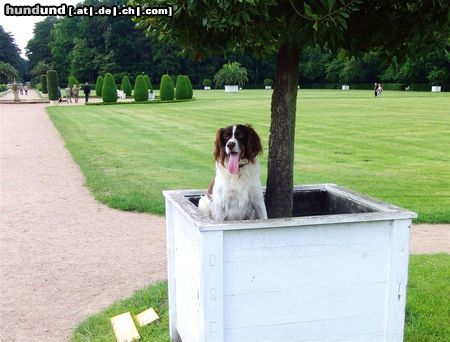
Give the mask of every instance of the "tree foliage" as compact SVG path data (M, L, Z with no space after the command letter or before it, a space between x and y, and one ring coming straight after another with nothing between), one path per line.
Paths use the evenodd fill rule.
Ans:
M71 90L74 85L75 84L79 85L79 81L77 80L75 76L71 75L70 75L68 79L68 86Z
M1 62L10 64L17 72L17 76L15 76L17 79L23 77L23 76L28 77L28 67L27 63L20 55L20 50L17 45L14 38L11 33L5 31L3 27L0 24L0 60Z
M47 84L48 96L49 100L54 101L59 99L58 92L58 75L56 71L54 70L49 70L47 73Z
M0 79L0 83L5 83L10 80L12 81L15 77L17 79L19 74L18 73L18 72L11 64L3 62L0 61ZM1 82L2 81L7 81L5 82Z
M111 73L106 73L105 77L104 77L102 89L101 94L103 102L104 102L108 103L117 102L117 88L113 77Z

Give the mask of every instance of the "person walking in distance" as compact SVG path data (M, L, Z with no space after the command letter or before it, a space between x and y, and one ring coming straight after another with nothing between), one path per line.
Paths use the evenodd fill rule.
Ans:
M72 94L74 98L75 103L78 103L79 93L79 89L77 84L74 84L72 88Z
M88 103L90 92L91 90L88 82L85 82L85 84L83 88L83 89L85 96L85 103Z
M374 83L374 96L377 97L377 93L378 83L376 83L378 82Z
M72 95L72 90L69 85L65 88L66 100L67 98L67 103L72 103L72 99L71 101Z

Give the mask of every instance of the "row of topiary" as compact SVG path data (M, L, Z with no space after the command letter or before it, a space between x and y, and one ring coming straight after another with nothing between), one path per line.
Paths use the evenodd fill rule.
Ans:
M172 79L169 75L163 75L160 84L160 101L171 101L176 98L177 100L192 99L193 95L193 90L191 82L188 76L184 75L178 76L175 88ZM102 97L103 102L110 103L117 102L117 87L111 73L107 73L105 77L99 76L96 83L96 91L97 95ZM136 78L134 88L133 95L135 102L143 102L148 100L148 93L154 91L150 80L147 75L138 75ZM132 96L131 83L127 75L122 78L121 89L125 94L127 96Z

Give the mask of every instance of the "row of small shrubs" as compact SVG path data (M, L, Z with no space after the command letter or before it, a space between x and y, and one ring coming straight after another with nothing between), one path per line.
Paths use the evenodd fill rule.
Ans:
M168 75L163 75L160 84L160 101L166 101L185 99L192 99L193 95L193 90L191 82L188 76L184 75L178 76L176 86L175 88L174 86L172 78ZM103 101L107 103L117 102L117 87L111 73L107 73L104 78L100 75L97 79L96 88L97 95L101 96ZM136 102L148 101L148 93L149 91L153 92L153 88L148 75L137 75L135 82L133 95ZM131 96L131 83L128 76L124 75L122 79L121 88L127 96Z

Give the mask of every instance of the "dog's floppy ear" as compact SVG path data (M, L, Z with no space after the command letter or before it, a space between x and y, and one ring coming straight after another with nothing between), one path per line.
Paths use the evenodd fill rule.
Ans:
M222 137L225 129L220 127L217 131L216 135L215 144L214 156L215 160L220 162L220 164L224 165L225 153L224 148L223 141Z
M245 148L246 152L246 156L249 161L253 163L254 162L257 155L263 152L263 151L260 139L258 135L251 125L245 125L245 126L248 130L249 133L247 145Z

